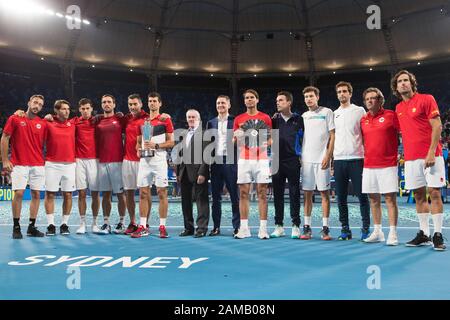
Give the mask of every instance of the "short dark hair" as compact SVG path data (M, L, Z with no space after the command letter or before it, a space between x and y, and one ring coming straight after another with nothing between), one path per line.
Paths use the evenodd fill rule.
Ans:
M35 94L31 96L29 100L31 101L32 99L37 98L42 99L44 102L44 96L40 94Z
M286 97L287 101L292 102L293 102L293 96L291 92L285 91L281 91L277 93L277 97L278 96L282 95Z
M113 101L113 103L116 103L116 100L114 96L110 94L104 94L102 97L102 99L106 97L110 97Z
M335 85L336 92L339 87L347 86L345 87L347 87L350 94L354 93L353 92L353 88L352 86L349 82L342 81L338 82L339 83Z
M245 96L248 92L249 93L253 94L257 99L259 99L259 95L256 90L252 89L248 89L244 91L243 96L245 99Z
M401 99L401 96L397 89L397 82L399 77L404 74L408 75L409 79L411 83L411 88L414 93L418 92L417 91L418 82L417 81L415 75L410 72L406 70L400 70L391 80L391 89L395 96Z
M90 104L91 107L93 107L93 104L91 100L87 98L82 98L81 100L80 98L79 104L78 102L79 107L84 106L82 105Z
M151 92L148 94L148 98L156 98L154 97L158 98L159 102L162 103L162 99L160 94L157 92Z
M54 105L54 109L56 110L60 110L63 104L67 104L69 107L70 109L70 103L68 101L64 100L56 100Z
M140 95L135 93L136 94L132 94L128 96L129 101L130 100L137 99L142 103L142 99Z
M317 97L320 95L320 91L317 87L313 86L308 86L304 88L302 92L303 94L303 95L308 92L314 92Z

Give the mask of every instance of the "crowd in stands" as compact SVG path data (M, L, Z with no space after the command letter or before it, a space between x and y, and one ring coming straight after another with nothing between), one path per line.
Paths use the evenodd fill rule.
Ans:
M58 99L68 99L64 93L64 88L58 76L32 76L4 72L0 71L0 131L8 116L18 109L25 109L29 97L36 93L43 94L46 100L43 113L52 112L53 102ZM186 84L186 79L180 79L180 87L172 86L166 86L159 89L163 99L163 106L162 111L171 115L176 128L186 127L185 114L188 109L195 108L200 112L203 124L216 115L215 101L218 94L227 94L230 89L226 87L217 89L201 86L196 86L195 82ZM134 83L105 80L105 81L77 79L74 85L74 102L83 97L87 97L94 101L95 108L98 113L101 109L100 102L102 94L108 93L116 96L117 110L124 113L128 113L127 96L132 93L138 93L145 98L148 91L148 83ZM446 145L450 140L450 78L450 74L441 74L419 78L419 91L432 94L436 99L441 110L443 126L443 141ZM389 81L358 82L350 80L353 84L354 90L352 101L358 105L362 105L362 92L369 86L378 86L386 96L386 108L394 109L397 99L391 95ZM259 109L271 115L276 111L275 101L277 93L277 79L273 79L274 85L266 84L260 87L254 87L260 94ZM336 97L333 83L322 84L318 84L321 91L319 104L335 110L339 104ZM306 110L299 85L282 88L291 91L294 95L293 111L301 113ZM242 99L239 105L233 107L234 113L244 112L245 108ZM74 114L78 111L74 104L73 108ZM241 87L240 92L248 88ZM349 80L344 76L343 80Z

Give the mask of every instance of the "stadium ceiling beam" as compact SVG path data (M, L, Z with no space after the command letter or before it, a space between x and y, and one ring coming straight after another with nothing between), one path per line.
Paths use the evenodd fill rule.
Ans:
M238 89L237 82L238 70L239 46L240 44L238 34L239 36L239 0L233 0L233 6L232 17L233 21L232 28L233 28L230 43L230 61L231 83L230 81L232 96L232 106L234 112L237 109L238 103Z
M182 5L198 3L201 4L205 4L219 8L225 11L230 14L233 14L233 11L224 6L220 5L220 4L209 1L195 0L190 0L186 1L182 1L180 4L180 6ZM177 6L177 4L173 5L168 8L170 9L175 6Z
M323 4L326 4L324 3L331 1L329 0L323 0L321 1L320 1L314 4L310 7L307 9L310 11Z
M392 65L392 69L395 70L399 64L396 47L392 38L392 32L387 20L383 18L382 22L382 26L381 31L382 31L386 47L387 47L388 54L390 58L390 61ZM383 7L380 0L374 0L374 3L378 5L380 7L381 11L382 13L383 11Z
M196 32L215 33L221 35L232 34L232 30L228 29L200 28L174 27L167 26L163 29L165 33L182 32ZM309 31L312 35L326 31L340 28L357 27L365 26L365 20L361 22L326 25L314 28L310 28ZM92 21L97 21L98 25L102 23L99 21L107 20L110 22L128 25L136 27L140 29L148 29L149 25L142 23L103 16L96 16L91 18ZM293 32L300 33L306 33L307 29L303 28L292 29L276 29L252 30L239 30L240 35L248 33L257 34ZM428 9L420 10L399 16L396 16L396 26L407 19L415 17L422 14L434 11L438 11L443 7L440 5ZM310 11L309 7L308 11Z
M258 3L250 5L247 6L240 9L240 13L242 13L244 11L258 7L272 5L283 6L287 7L291 9L295 9L296 7L295 5L287 4L288 3L272 2L265 2L263 3Z
M64 86L64 91L66 96L69 101L73 104L75 103L74 84L73 78L74 64L73 62L76 49L78 45L82 30L81 28L77 29L71 30L71 33L68 45L65 52L64 61L61 67L61 74ZM91 3L90 1L84 0L80 5L87 11Z
M300 0L301 8L301 12L299 11L299 7L295 6L297 15L301 23L300 17L300 13L301 13L304 22L305 30L303 34L305 42L305 46L308 63L309 73L309 77L310 85L315 85L316 71L314 54L313 45L313 37L310 30L309 16L309 12L307 7L306 0ZM292 2L295 4L295 0Z
M150 88L152 91L156 91L158 86L157 85L157 73L159 64L161 49L164 37L164 28L166 27L167 19L167 13L169 8L170 0L165 0L161 8L161 13L159 26L156 29L154 37L153 50L153 54L151 62L150 71Z

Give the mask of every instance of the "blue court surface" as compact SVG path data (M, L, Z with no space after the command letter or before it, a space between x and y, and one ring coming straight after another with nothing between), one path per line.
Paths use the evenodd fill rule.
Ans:
M81 236L75 234L78 221L75 199L73 214L70 221L72 235L68 236L45 237L38 239L25 237L29 203L24 203L23 209L22 228L24 239L14 241L11 237L10 203L0 203L0 299L112 299L201 300L254 299L258 300L305 299L450 299L450 251L436 252L429 247L407 248L404 243L412 239L418 228L414 205L406 204L404 199L400 199L399 235L400 245L396 247L388 247L383 244L364 244L359 241L359 207L354 203L349 206L354 239L350 241L320 241L318 228L313 229L313 240L307 241L289 239L290 227L286 228L288 237L260 241L257 237L257 204L252 202L250 224L256 227L252 229L252 239L234 240L232 234L229 202L224 204L222 236L196 239L192 237L178 237L182 224L181 206L179 202L169 203L168 230L171 238L161 239L157 237L157 204L152 211L151 226L152 236L136 240L122 235L111 235L101 236L90 233ZM332 235L336 238L339 234L337 205L333 202L331 212ZM313 213L313 226L320 227L320 212L317 203ZM45 230L45 216L42 203L38 221L41 231ZM273 230L273 204L269 203L269 232ZM57 200L56 224L61 220L61 200ZM445 227L450 225L450 205L446 205ZM117 208L113 204L112 223L117 221ZM444 236L450 238L450 229L444 229ZM286 218L285 225L290 226L290 220ZM289 211L286 205L286 217ZM386 237L388 230L384 229Z

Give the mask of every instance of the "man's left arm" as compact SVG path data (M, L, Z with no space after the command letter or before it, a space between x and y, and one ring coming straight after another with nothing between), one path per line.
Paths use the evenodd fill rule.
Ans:
M431 119L429 119L430 124L432 128L432 134L430 148L429 148L427 156L425 160L425 168L434 166L435 162L435 155L437 146L438 146L442 131L442 125L441 120L439 116L438 116Z

